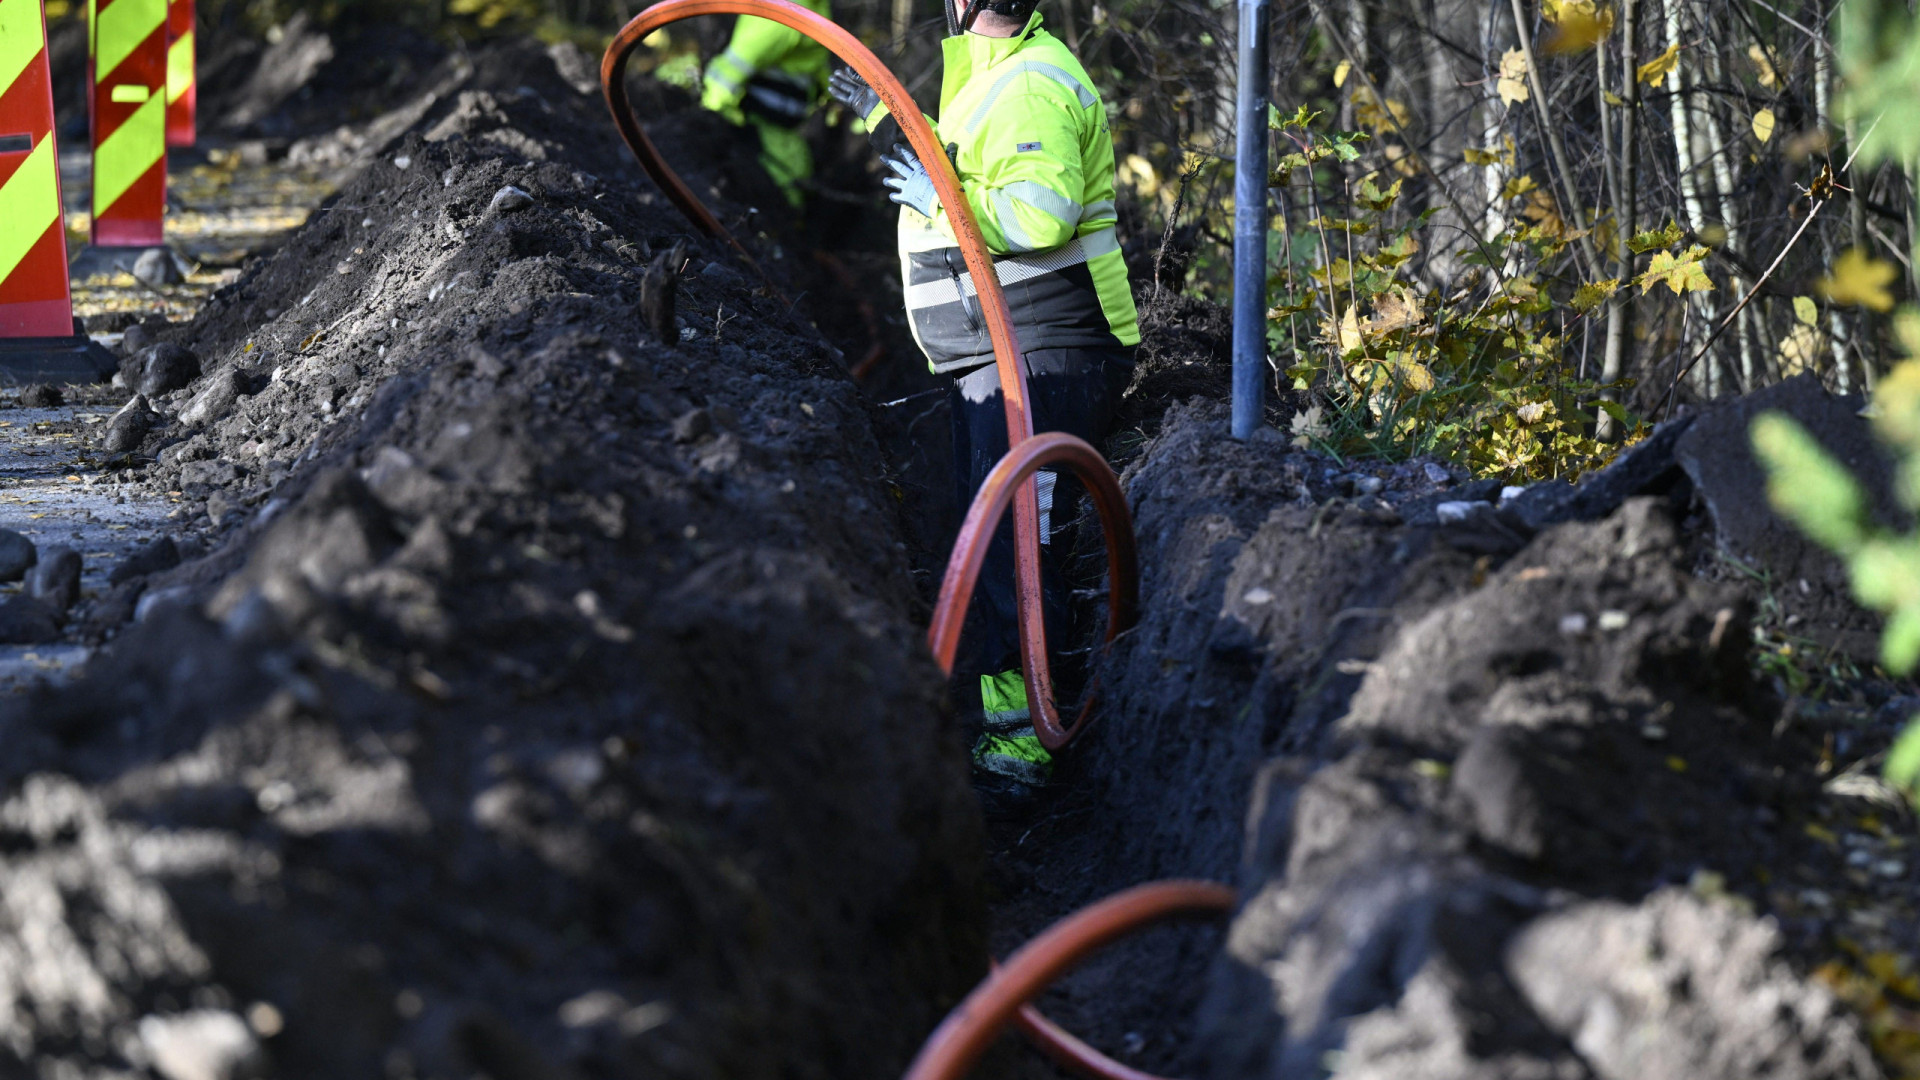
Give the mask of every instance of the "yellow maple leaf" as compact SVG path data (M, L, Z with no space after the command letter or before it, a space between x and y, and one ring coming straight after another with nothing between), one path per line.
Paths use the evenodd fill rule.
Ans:
M1515 48L1503 53L1496 85L1496 91L1501 100L1509 105L1529 100L1529 91L1526 80L1527 68L1525 55L1521 49Z
M1510 199L1529 193L1537 188L1537 182L1529 175L1523 175L1507 182L1504 186L1501 195L1502 199Z
M1375 298L1373 303L1374 315L1363 327L1368 336L1376 337L1419 324L1423 318L1423 312L1417 300L1409 296L1404 289L1396 288Z
M1677 67L1680 45L1676 42L1668 47L1660 56L1639 67L1637 71L1637 80L1649 86L1659 86Z
M1527 205L1521 208L1522 215L1535 221L1540 234L1556 239L1565 239L1568 230L1553 198L1545 191L1536 189L1529 193Z
M1817 369L1817 361L1825 346L1824 338L1815 328L1805 325L1795 325L1781 341L1779 347L1779 363L1782 376L1788 377Z
M1324 339L1335 347L1341 355L1361 349L1364 343L1358 319L1357 308L1349 307L1342 317L1337 320L1330 317L1323 319L1321 326Z
M1776 123L1775 114L1769 109L1761 109L1752 117L1752 129L1756 138L1763 144L1769 140L1775 129Z
M1343 59L1337 64L1333 74L1333 80L1336 88L1343 87L1352 67L1351 62Z
M1383 108L1368 89L1361 87L1350 94L1356 121L1371 128L1376 135L1404 128L1411 117L1410 109L1400 100L1387 98Z
M1777 89L1780 84L1778 72L1764 48L1758 44L1751 44L1748 49L1748 55L1755 68L1757 79L1764 88Z
M1829 276L1816 283L1816 290L1832 303L1864 306L1876 312L1888 312L1894 305L1894 298L1888 287L1897 277L1897 269L1890 263L1873 258L1862 247L1851 248L1836 259Z
M1474 148L1466 148L1463 152L1463 158L1468 164L1480 166L1491 166L1498 163L1500 155L1496 151L1482 150Z
M1554 26L1554 32L1544 44L1545 51L1551 54L1561 54L1584 51L1593 47L1611 33L1615 24L1615 16L1612 7L1598 4L1595 0L1549 0L1543 9L1547 18Z
M1678 256L1668 251L1658 251L1653 257L1647 270L1634 280L1642 287L1643 296L1657 285L1666 285L1677 295L1693 292L1712 291L1713 285L1701 262L1711 253L1702 245L1694 245Z

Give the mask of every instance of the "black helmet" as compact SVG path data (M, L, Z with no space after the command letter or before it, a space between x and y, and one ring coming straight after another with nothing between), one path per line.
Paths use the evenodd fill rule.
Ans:
M983 10L1023 22L1030 17L1037 6L1038 0L972 0L963 18L959 13L956 0L945 0L949 36L956 36L969 30L977 15Z

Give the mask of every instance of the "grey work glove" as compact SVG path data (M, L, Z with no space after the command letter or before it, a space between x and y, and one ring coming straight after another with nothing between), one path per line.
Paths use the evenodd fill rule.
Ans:
M847 108L863 121L870 121L871 115L881 104L881 98L862 77L851 68L841 68L833 73L829 81L828 92L833 99Z
M938 198L928 172L916 156L905 146L897 146L882 157L882 162L894 175L883 178L883 184L890 189L890 200L913 209L929 218L934 217L939 207Z

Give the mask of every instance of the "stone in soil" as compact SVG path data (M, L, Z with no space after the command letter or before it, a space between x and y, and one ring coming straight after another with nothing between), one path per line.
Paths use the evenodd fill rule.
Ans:
M20 581L36 563L38 559L37 548L30 539L13 530L0 529L0 582Z
M79 597L83 564L82 554L69 547L53 545L41 553L38 562L26 577L24 592L28 595L63 613L70 609Z
M528 193L515 186L509 185L500 189L494 196L489 205L489 211L496 213L514 213L532 206L534 201Z
M40 557L32 541L9 528L0 528L0 580L16 580L26 577Z
M138 578L168 570L180 564L181 555L178 547L171 536L162 536L130 552L109 574L109 583L117 585Z
M44 643L58 640L61 636L62 614L51 605L28 595L15 595L0 602L0 644L20 645Z
M136 374L130 381L137 392L152 398L189 386L201 373L200 359L190 350L172 342L162 342L145 348L132 359Z
M108 420L102 444L103 451L110 454L130 453L138 449L159 418L149 406L145 395L137 394Z
M142 284L154 289L180 284L186 279L171 252L164 248L150 248L137 257L131 271L133 277Z
M178 415L182 423L190 425L203 425L223 418L241 396L251 389L251 381L247 373L236 366L220 371L205 381Z
M198 1009L183 1013L145 1016L138 1025L139 1040L152 1058L154 1068L167 1080L253 1080L271 1073L263 1048L245 1019L227 1010Z
M58 387L48 384L37 383L28 386L21 391L18 402L22 407L33 408L52 408L61 406L65 400L64 395Z

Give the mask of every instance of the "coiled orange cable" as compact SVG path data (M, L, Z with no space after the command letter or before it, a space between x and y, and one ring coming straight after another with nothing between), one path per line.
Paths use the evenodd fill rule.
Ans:
M1030 1034L1032 1020L1044 1021L1025 1004L1092 952L1144 926L1178 915L1230 913L1236 901L1236 892L1227 886L1211 882L1174 880L1140 885L1108 897L1055 924L1013 954L948 1015L923 1046L903 1080L959 1080L977 1061L1007 1024L1019 1017ZM1116 1080L1136 1080L1144 1075L1116 1064L1115 1070L1094 1074ZM1097 1053L1074 1040L1086 1052Z

